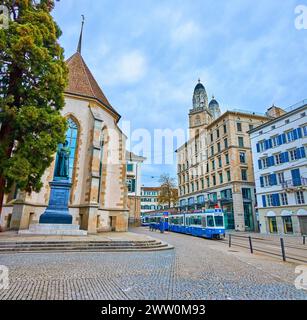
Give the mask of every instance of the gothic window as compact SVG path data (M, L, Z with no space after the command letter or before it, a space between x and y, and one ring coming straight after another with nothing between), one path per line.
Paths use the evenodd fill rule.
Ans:
M78 132L78 128L77 124L72 120L74 119L69 118L68 121L68 129L66 135L66 140L68 141L68 145L70 149L69 166L69 178L72 179L74 167L76 151L77 147Z
M69 167L69 179L72 180L74 167L76 151L77 147L78 131L78 127L74 120L70 118L67 121L68 125L68 129L66 133L66 137L65 139L68 143L68 147L70 148Z
M102 130L100 138L100 148L101 146L100 155L99 173L99 180L98 197L98 203L100 203L101 195L101 190L103 167L104 157L105 139L105 134L104 130Z

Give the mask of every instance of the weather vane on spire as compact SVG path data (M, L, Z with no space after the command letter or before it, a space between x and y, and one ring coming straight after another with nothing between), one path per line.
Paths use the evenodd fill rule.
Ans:
M85 17L84 15L81 15L82 19L81 29L79 41L78 45L77 52L81 54L82 44L83 29L84 25Z

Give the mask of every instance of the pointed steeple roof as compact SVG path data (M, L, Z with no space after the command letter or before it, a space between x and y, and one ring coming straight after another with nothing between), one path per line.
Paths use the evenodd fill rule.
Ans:
M68 81L68 85L65 90L66 93L79 96L84 97L95 99L116 115L117 122L121 117L117 112L111 105L89 69L84 60L81 54L82 43L82 39L84 23L84 17L82 14L82 22L80 35L77 50L77 52L69 58L66 62L69 70Z
M85 62L80 53L77 52L66 61L69 71L68 81L68 85L65 90L66 93L75 95L83 97L93 98L97 100L111 111L117 115L118 119L121 117L111 105L98 84Z

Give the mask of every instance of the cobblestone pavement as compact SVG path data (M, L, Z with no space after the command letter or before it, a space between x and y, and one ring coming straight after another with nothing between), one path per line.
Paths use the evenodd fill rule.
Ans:
M0 299L130 299L287 299L307 299L307 292L295 289L294 280L297 275L294 272L296 265L288 263L283 263L275 259L233 250L229 251L227 246L216 241L212 241L174 233L154 233L142 228L132 230L138 233L152 236L166 241L175 246L175 250L157 252L109 253L86 253L6 254L0 255L0 264L9 267L10 285L9 289L0 291Z

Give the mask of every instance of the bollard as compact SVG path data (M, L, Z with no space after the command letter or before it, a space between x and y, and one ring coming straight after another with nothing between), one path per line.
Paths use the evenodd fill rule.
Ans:
M282 255L283 261L286 261L286 257L284 243L284 239L282 238L280 238L281 246Z
M252 239L250 235L249 238L249 242L251 254L253 254L253 252Z
M231 234L229 234L229 247L231 247Z
M303 245L307 244L306 243L306 237L307 236L303 235Z

